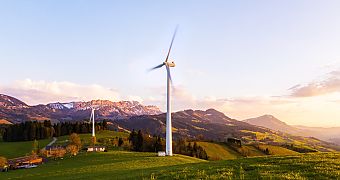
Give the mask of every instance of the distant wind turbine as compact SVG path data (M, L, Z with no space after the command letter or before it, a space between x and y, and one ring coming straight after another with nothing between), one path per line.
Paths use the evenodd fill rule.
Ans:
M92 137L95 137L95 110L93 107L91 111L90 121L90 123L92 119Z
M169 61L169 57L172 46L176 35L177 30L177 26L173 35L169 50L168 51L165 61L161 64L150 69L150 71L160 68L164 66L166 67L167 75L167 105L166 124L166 154L167 156L171 156L173 155L172 150L172 131L171 112L171 96L170 87L172 84L172 80L170 72L170 67L175 67L175 63L173 61Z

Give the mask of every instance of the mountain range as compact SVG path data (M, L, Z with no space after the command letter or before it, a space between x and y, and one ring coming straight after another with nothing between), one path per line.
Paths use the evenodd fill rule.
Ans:
M52 122L75 121L89 119L91 111L91 107L96 109L96 118L101 119L122 119L127 118L131 116L142 115L149 115L160 114L161 112L159 108L155 106L145 106L136 101L127 101L113 102L106 100L94 100L86 102L53 103L42 105L30 106L23 102L13 97L2 94L0 94L0 120L9 122L10 123L18 123L23 122L29 120L35 120L39 121L44 120L51 120Z
M0 97L0 120L10 123L18 123L33 120L39 121L44 120L50 120L55 123L69 121L88 121L92 108L96 108L96 120L108 120L112 128L128 131L135 129L141 129L152 134L158 134L164 137L165 129L166 114L161 112L156 106L145 106L135 101L127 101L113 102L106 100L94 100L86 102L54 103L43 105L30 106L23 102L15 98L1 94ZM249 122L240 121L233 119L218 111L213 109L206 110L185 110L172 113L173 124L173 133L174 137L197 138L202 138L207 140L224 141L228 138L237 138L246 143L261 143L279 145L293 144L301 148L314 149L320 151L327 151L340 150L339 146L311 137L303 137L265 127L254 125Z

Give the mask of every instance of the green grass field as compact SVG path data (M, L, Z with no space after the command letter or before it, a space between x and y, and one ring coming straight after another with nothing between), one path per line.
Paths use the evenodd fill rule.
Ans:
M336 179L340 177L340 153L325 153L303 154L292 156L270 156L250 158L244 158L232 160L212 161L206 161L185 156L179 155L172 157L157 157L155 153L142 153L119 151L112 151L104 153L82 153L75 157L67 157L62 160L51 161L36 168L30 169L15 170L7 172L0 173L0 179L11 179L15 178L30 179L127 179L244 179L306 179Z
M78 155L74 157L67 156L63 159L56 160L52 160L36 168L30 169L13 170L0 173L0 179L66 179L272 179L339 179L340 175L340 153L318 153L302 154L280 147L265 145L260 145L261 149L267 148L276 156L267 156L261 151L250 145L244 145L240 148L236 150L223 143L201 142L196 142L206 150L211 160L221 160L219 161L207 161L186 156L180 155L176 155L173 157L157 157L155 153L144 153L121 151L113 151L98 153L90 153L82 152ZM0 154L9 158L24 155L32 150L32 141L28 142L0 142ZM129 134L110 131L99 131L97 134L97 139L104 138L121 137L126 138ZM81 134L80 136L84 144L90 143L91 134ZM69 136L58 137L57 143L61 144L66 143ZM51 139L39 141L41 147L47 144ZM244 158L240 152L246 152L249 158Z
M129 134L125 132L120 132L105 130L100 131L96 132L96 139L98 140L102 138L113 138L117 137L128 138ZM80 136L83 145L89 145L91 141L92 135L90 134L77 134ZM56 144L63 144L67 143L68 139L69 139L69 135L65 136L57 137L58 140L57 140Z
M75 157L67 157L62 160L51 161L34 169L26 169L11 171L7 173L0 173L0 179L7 178L41 179L50 178L56 179L56 178L67 179L71 179L98 178L115 179L121 177L122 179L149 176L149 169L156 168L160 168L164 166L170 166L182 164L205 162L206 161L186 156L178 155L171 157L157 157L155 153L141 153L121 151L110 151L112 152L100 153L83 153Z
M27 154L31 153L31 152L33 148L33 141L12 142L5 142L1 141L0 144L0 156L3 156L7 158L13 158L23 156ZM52 139L45 139L43 140L38 140L39 144L39 147L42 148L48 144Z
M225 145L220 144L211 142L197 142L198 145L203 147L203 148L207 153L208 157L209 155L209 160L220 160L235 159L243 157L237 152L229 148Z
M12 142L6 142L0 141L0 156L3 156L7 158L13 158L23 156L27 154L32 153L31 152L33 148L33 141ZM106 131L98 131L96 134L97 140L101 138L116 137L121 137L126 138L130 135L128 133L120 132L110 131L104 130ZM80 137L84 146L89 145L91 141L91 134L79 134ZM64 144L68 141L69 137L68 135L66 136L57 137L58 141L54 144L60 144L60 145ZM46 146L52 139L45 139L43 140L38 140L39 144L39 147L42 148Z
M261 149L265 149L268 148L269 152L269 154L274 155L295 155L299 154L299 153L285 148L277 146L267 145L259 145L260 150Z
M242 147L233 146L233 147L223 143L208 142L204 142L200 141L202 142L197 142L198 145L203 147L205 151L206 151L209 157L209 160L224 160L241 158L246 157L244 156L249 157L266 156L267 154L251 145L242 145ZM259 145L259 148L265 150L267 147L270 153L270 155L296 155L300 153L278 146L266 145Z

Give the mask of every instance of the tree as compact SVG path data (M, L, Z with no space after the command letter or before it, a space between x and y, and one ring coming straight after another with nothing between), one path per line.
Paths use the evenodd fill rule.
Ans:
M57 158L61 158L65 156L66 152L67 151L63 148L58 148L58 149L51 151L50 155L55 159Z
M82 146L80 138L78 134L74 133L72 133L69 138L70 142L70 144L72 144L76 146L77 146L78 150L81 149L81 145Z
M134 151L137 151L138 147L137 149L137 143L138 139L137 138L137 134L135 130L133 129L134 130L130 133L129 138L129 142L131 143L132 147L131 149Z
M142 130L139 130L137 136L137 144L136 145L137 149L135 150L139 151L142 151L143 149L143 135L141 131Z
M174 143L176 143L174 147L175 147L174 151L176 152L174 153L182 154L186 154L186 153L188 149L186 145L186 140L181 138L178 138L176 142Z
M35 139L32 146L33 146L32 151L32 153L37 154L39 154L39 142Z
M0 169L3 168L5 168L7 165L7 159L4 157L0 156Z
M160 136L154 136L154 146L155 152L162 151L163 149L161 138Z
M119 136L118 142L118 146L121 147L122 146L124 142L122 138L120 137Z
M103 129L104 130L106 130L108 127L107 121L105 120L104 119L102 123Z
M270 155L270 152L268 148L266 148L264 152L266 153L264 154Z
M193 155L193 147L191 146L191 142L189 142L187 146L187 151L186 155L194 156Z
M72 155L72 156L76 156L78 154L79 150L77 146L73 144L69 144L66 148L66 151Z

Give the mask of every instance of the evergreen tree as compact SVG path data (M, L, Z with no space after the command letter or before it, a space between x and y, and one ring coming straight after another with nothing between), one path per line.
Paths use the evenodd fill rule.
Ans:
M129 138L129 142L131 142L132 146L132 150L135 151L137 151L138 147L137 149L137 143L138 139L137 138L137 134L135 130L133 129L134 130L130 133Z
M141 131L142 130L139 130L137 136L137 149L135 150L139 151L143 151L143 135Z
M120 137L119 136L118 142L118 146L121 147L122 146L124 142L122 138Z

